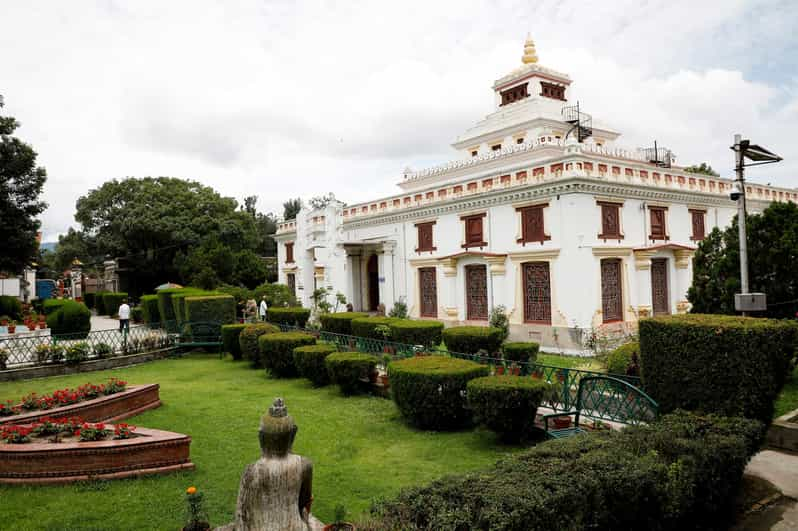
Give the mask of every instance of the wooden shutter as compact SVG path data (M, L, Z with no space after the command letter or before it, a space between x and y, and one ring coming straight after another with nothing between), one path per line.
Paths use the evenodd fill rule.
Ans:
M601 281L603 322L623 321L623 305L622 286L621 263L621 259L605 259L601 261Z
M290 273L286 275L287 283L288 286L290 291L293 296L296 296L296 292L295 275L292 273Z
M705 235L705 211L697 210L690 210L691 215L692 227L692 235L691 239L695 241L700 241L704 239Z
M417 228L418 246L416 250L417 252L428 251L434 251L436 248L433 243L433 226L436 222L428 222L417 224Z
M660 259L651 259L651 266L652 300L653 315L665 315L670 314L670 299L668 285L667 269L668 265L667 259L662 258Z
M471 265L465 267L466 279L466 292L467 320L488 320L487 284L487 277L486 266L482 265Z
M532 206L517 208L521 215L521 237L517 243L539 242L543 243L551 238L545 234L544 217L544 213L543 209L549 205L545 204Z
M599 234L599 238L608 239L622 239L620 227L620 205L616 203L599 203L601 210L601 233Z
M285 246L286 256L286 260L285 258L286 263L290 263L294 262L293 250L294 244L293 242L289 243L286 243Z
M484 213L479 215L462 217L465 228L465 241L464 248L475 247L484 247L488 243L484 241L483 224Z
M437 318L437 292L436 267L430 267L428 268L419 268L419 274L420 310L421 317L430 317Z
M532 262L530 263L524 263L522 267L524 298L524 321L529 322L551 324L551 298L549 264L548 262Z
M651 230L650 235L650 240L667 239L666 225L665 208L657 207L650 207L650 226Z

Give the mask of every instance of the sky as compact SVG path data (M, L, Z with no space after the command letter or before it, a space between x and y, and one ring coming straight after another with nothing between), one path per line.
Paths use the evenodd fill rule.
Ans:
M798 188L798 3L793 0L680 0L400 1L146 1L6 1L0 6L0 91L7 106L2 110L22 122L16 135L33 145L49 175L43 195L49 206L42 216L43 241L51 241L74 225L75 200L108 180L128 177L171 176L197 180L239 200L257 194L259 211L282 214L282 202L293 197L309 198L329 192L351 204L395 193L404 168L420 169L458 158L450 144L463 131L493 110L492 82L519 66L527 32L535 40L540 64L571 75L572 97L599 122L623 133L617 144L628 149L658 143L673 150L683 166L707 161L726 178L733 175L732 137L738 132L784 157L784 162L748 171L751 181Z

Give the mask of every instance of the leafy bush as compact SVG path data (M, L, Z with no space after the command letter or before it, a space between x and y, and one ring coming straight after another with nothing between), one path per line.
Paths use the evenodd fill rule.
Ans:
M234 360L242 360L242 352L239 340L240 334L247 326L246 324L227 324L221 326L221 333L224 351L230 353Z
M76 365L86 360L88 357L90 348L87 342L80 342L71 345L66 348L65 359L66 363L70 365Z
M470 380L467 385L468 404L478 421L499 434L502 439L509 442L516 442L525 437L530 435L534 427L535 416L538 407L554 387L546 381L517 376L487 376Z
M608 373L622 375L627 375L627 371L631 364L633 356L636 354L639 361L640 347L639 342L631 342L620 346L611 352L607 358L607 367Z
M168 331L176 331L178 327L173 323L176 319L171 299L172 295L182 291L186 288L166 288L157 291L158 302L158 309L162 324L163 327L169 322Z
M103 296L106 291L99 291L94 293L95 303L95 308L97 315L107 315L104 304L103 300Z
M252 290L253 298L259 302L265 295L268 307L296 307L298 302L288 286L284 284L272 283L267 283L259 286Z
M293 350L298 347L315 344L316 339L313 335L301 332L278 332L258 337L261 365L269 370L276 377L292 377L297 375L297 370L294 364Z
M51 335L56 338L82 339L86 337L91 328L91 312L83 303L67 300L59 309L48 316L46 321L48 326L51 330Z
M128 296L128 294L124 292L107 292L102 294L103 306L105 314L110 316L117 315L119 307Z
M160 323L160 314L158 304L158 295L150 294L152 295L143 295L141 298L142 315L145 323L153 325Z
M185 297L184 301L185 307L185 320L190 323L209 322L223 324L230 324L235 322L236 318L236 303L234 298L229 295L214 295L210 296L193 296Z
M756 418L767 423L772 419L774 402L787 378L798 340L798 327L788 321L732 316L689 314L641 320L639 329L643 388L659 403L660 411L667 413L677 408Z
M488 375L489 368L474 362L442 356L422 356L389 363L388 371L393 398L404 417L413 424L424 429L449 429L462 427L471 421L471 413L468 409L465 394L467 383L472 379Z
M492 354L497 352L503 340L503 336L504 332L498 328L478 326L459 326L447 328L443 331L442 336L448 350L454 352L474 354L481 350L486 352Z
M103 359L112 356L114 351L112 346L105 343L98 343L92 349L95 356L99 359Z
M249 324L239 333L239 343L243 359L251 361L252 365L257 367L261 366L258 338L264 334L279 333L280 329L273 325L266 323L258 323L256 324Z
M376 328L380 325L389 327L394 323L399 321L400 319L388 317L376 316L374 317L356 318L351 321L352 335L359 337L374 339L385 339L382 333Z
M350 395L358 393L367 388L367 384L363 380L368 380L370 374L376 366L377 361L376 357L368 354L357 352L337 352L327 356L325 362L331 382L338 385L342 393L346 395Z
M395 342L413 345L422 345L426 347L434 347L440 344L444 326L442 322L431 320L418 320L403 319L394 321L389 324L391 332L390 339Z
M2 295L4 296L0 296L0 315L4 315L13 320L20 320L22 317L22 305L19 299L15 297Z
M509 343L504 343L501 348L504 359L509 361L525 363L526 362L535 362L539 351L539 344L534 342L511 342Z
M130 319L135 323L139 323L143 322L143 310L141 306L138 306L131 308Z
M368 317L368 313L358 312L340 312L334 313L323 314L319 316L322 330L334 333L348 335L352 335L351 321L356 318L363 318Z
M509 334L509 318L507 314L506 307L503 305L497 305L491 310L489 318L489 326L495 328L502 330L502 341L506 340Z
M337 350L334 346L323 344L318 344L316 345L309 345L295 348L293 352L294 363L300 376L309 379L315 387L326 386L329 382L329 374L325 362L326 357Z
M746 463L757 450L763 434L762 423L741 418L703 417L680 411L647 426L629 427L620 432L601 432L547 442L498 462L493 468L460 475L450 475L425 486L405 489L394 499L377 503L372 510L375 529L387 530L436 529L487 529L502 531L566 529L671 530L726 529L734 512L732 508Z
M95 305L95 293L88 293L88 292L83 294L83 301L89 309L94 309Z
M310 316L310 309L299 307L269 307L267 311L267 317L268 321L278 324L285 324L304 328Z
M60 309L69 299L46 299L43 304L43 308L45 315L49 315Z
M389 317L404 319L408 318L408 310L406 302L402 298L401 300L396 301L391 309L388 314Z

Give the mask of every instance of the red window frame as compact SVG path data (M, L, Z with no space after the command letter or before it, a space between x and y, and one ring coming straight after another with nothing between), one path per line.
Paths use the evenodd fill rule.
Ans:
M597 237L606 240L622 240L624 237L621 231L621 210L622 204L608 201L597 201L601 211L600 214L601 230ZM608 222L608 217L615 217L615 223L617 227L617 230L614 234L610 229L610 225Z
M436 222L432 221L415 224L417 231L417 246L415 250L417 252L429 252L436 251L437 247L434 245L433 232L433 227Z
M294 248L294 242L286 242L285 244L285 248L286 256L285 263L294 263L294 256L293 252Z
M542 244L546 241L552 239L546 234L545 227L545 219L543 209L547 207L548 203L515 208L521 214L521 237L517 239L517 243L525 244L526 243L534 243L538 242Z
M698 209L688 209L691 216L692 235L690 239L693 241L702 241L706 236L706 225L705 221L706 217L706 211Z
M471 215L461 217L464 226L465 242L462 246L462 248L466 249L474 247L479 247L481 248L487 246L484 236L484 218L486 217L486 213L479 214Z
M649 218L650 224L649 239L653 241L656 240L669 240L667 228L667 207L653 206L649 206Z

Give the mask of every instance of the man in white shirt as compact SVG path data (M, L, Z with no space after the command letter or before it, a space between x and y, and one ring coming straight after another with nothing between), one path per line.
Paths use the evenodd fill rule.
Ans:
M266 319L267 313L267 309L268 309L266 301L265 296L263 296L261 302L260 301L259 312L261 321L265 321Z
M119 329L120 333L123 332L123 329L129 331L130 307L127 303L127 299L123 299L122 303L119 307L117 312L119 317Z

